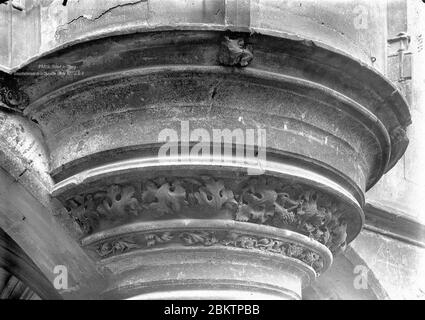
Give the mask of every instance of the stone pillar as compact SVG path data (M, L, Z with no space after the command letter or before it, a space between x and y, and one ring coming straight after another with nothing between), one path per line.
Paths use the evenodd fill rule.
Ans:
M10 86L18 100L5 93L3 97L5 107L24 116L38 127L49 155L49 175L53 184L49 196L59 201L76 224L71 228L84 251L103 274L103 286L92 297L134 299L167 298L258 298L301 299L301 291L330 267L333 257L357 236L363 225L364 192L398 161L408 143L404 132L410 121L407 105L397 89L377 71L381 62L366 56L361 47L344 41L338 31L331 42L327 29L305 30L296 36L291 35L290 25L281 24L280 14L298 14L267 1L239 7L232 0L224 5L225 22L220 26L220 3L205 9L201 18L194 7L178 16L171 27L163 19L166 11L162 4L150 12L155 19L156 28L118 36L109 29L96 41L87 32L85 40L59 27L56 40L70 44L78 38L81 43L40 58L21 69L22 73L33 73L42 68L60 70L56 75L14 78ZM326 12L337 20L329 20L343 29L334 12ZM347 28L348 33L358 34L363 31Z

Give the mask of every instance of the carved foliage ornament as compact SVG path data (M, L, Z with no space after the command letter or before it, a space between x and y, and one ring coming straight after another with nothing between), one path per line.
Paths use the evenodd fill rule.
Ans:
M280 180L273 178L262 178L250 179L237 183L214 179L210 177L202 177L198 179L188 178L161 178L125 185L109 185L106 190L76 196L67 200L65 205L72 216L86 234L134 221L150 221L160 219L187 218L230 219L238 221L268 225L292 230L307 235L325 245L334 253L346 246L347 224L344 214L345 210L328 196L320 192L306 188L297 184L286 184Z
M109 240L99 243L92 247L100 257L105 258L131 251L135 249L145 249L160 246L164 246L171 243L176 244L182 244L186 246L228 246L238 248L264 251L289 257L300 260L313 268L318 274L323 269L324 263L319 254L301 245L282 240L279 240L266 237L240 234L232 232L196 231L181 231L177 232L163 232L126 237Z

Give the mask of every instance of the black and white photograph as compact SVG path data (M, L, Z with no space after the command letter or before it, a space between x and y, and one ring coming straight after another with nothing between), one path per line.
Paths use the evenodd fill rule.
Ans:
M6 305L11 300L138 300L140 310L153 312L153 319L238 319L276 318L289 300L425 300L425 184L425 0L0 0L0 301Z

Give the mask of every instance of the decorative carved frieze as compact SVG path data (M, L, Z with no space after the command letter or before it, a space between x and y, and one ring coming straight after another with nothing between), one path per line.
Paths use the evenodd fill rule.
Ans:
M200 219L226 219L272 226L292 230L307 235L325 245L334 253L346 245L347 225L344 208L329 196L319 191L306 188L298 184L291 184L272 177L252 178L238 182L219 180L209 177L199 178L160 178L121 185L114 184L96 192L78 195L67 200L65 206L86 235L126 223L138 221L153 221L159 219L191 218ZM166 240L152 235L151 243L156 243ZM198 241L189 237L187 241Z
M226 36L221 44L218 59L221 65L229 66L246 67L250 63L253 58L252 47L246 44L245 40L240 38L236 39L231 39Z
M162 232L150 234L127 236L121 238L109 239L91 246L90 249L95 251L101 258L105 258L124 253L134 250L173 245L196 246L225 246L253 250L265 251L273 254L277 254L300 260L314 269L317 273L321 272L324 266L323 260L318 253L302 245L285 240L274 239L269 237L257 236L225 231L203 231L188 231Z

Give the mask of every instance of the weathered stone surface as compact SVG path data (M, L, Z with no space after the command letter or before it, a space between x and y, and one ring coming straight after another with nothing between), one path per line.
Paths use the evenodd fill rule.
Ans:
M349 268L370 258L368 250L354 245L334 269L334 282L308 287L319 274L326 273L334 256L356 238L365 222L362 209L367 191L401 158L408 144L406 130L411 121L407 103L400 91L379 72L385 69L385 13L381 4L342 2L332 7L313 1L288 2L262 1L131 1L109 0L101 3L69 1L66 7L55 1L42 1L25 8L25 17L5 6L0 6L0 14L9 18L7 32L0 21L0 36L8 41L7 55L0 50L0 64L6 72L20 70L13 75L3 76L0 82L1 166L6 169L0 192L0 225L28 254L49 280L53 264L66 264L72 275L72 289L62 293L64 297L136 298L169 297L229 297L229 291L246 296L299 299L304 289L308 296L333 297L325 292L332 290L336 297L359 297L350 287ZM163 143L159 138L164 129L178 131L178 146L187 141L193 151L202 135L183 137L183 122L200 129L210 137L214 130L266 130L266 161L256 163L263 171L259 178L248 177L252 164L241 160L249 150L260 153L259 143L249 147L237 139L218 143L220 155L191 158L182 151L177 160L160 154ZM384 298L378 269L368 296ZM347 294L333 287L341 279ZM232 159L225 158L221 148L231 150ZM208 143L204 150L215 150L217 143ZM205 295L205 283L212 288L211 296ZM34 26L28 34L24 32L30 25Z
M101 277L94 264L72 238L58 224L49 210L45 207L20 184L15 181L1 168L0 173L0 226L24 251L48 280L52 283L55 277L55 266L62 265L67 267L69 274L69 290L61 290L60 294L66 298L93 298L93 290L98 290L102 287Z
M352 246L365 262L365 266L373 273L391 299L424 299L425 295L425 280L423 276L423 272L425 260L425 248L405 243L399 240L390 238L368 231L363 231L359 236L352 244Z
M213 290L222 290L221 297L225 297L226 290L239 291L241 298L246 295L247 290L251 292L251 298L260 297L265 294L274 299L299 299L301 295L301 288L307 286L315 277L316 273L327 269L331 263L332 257L329 251L322 245L299 234L266 226L248 224L240 222L217 220L202 220L170 220L153 223L140 223L121 227L95 234L82 240L84 246L93 251L94 255L102 257L101 266L111 271L113 280L103 294L105 298L118 297L126 298L138 294L140 299L154 293L167 292L177 299L182 298L178 290L195 293L207 287Z
M23 299L27 300L52 299L61 299L61 297L55 289L52 284L35 265L31 259L23 251L4 231L0 230L0 299Z
M177 1L151 0L147 1L107 0L101 3L91 0L83 3L76 1L69 1L65 7L58 1L43 1L27 4L23 13L6 6L0 7L0 13L12 21L12 34L9 34L9 28L5 27L0 34L7 39L13 37L15 44L10 52L13 59L9 62L9 55L5 53L0 61L4 70L15 70L28 62L31 58L40 56L57 48L88 39L99 38L115 34L123 34L136 31L142 31L171 29L206 29L243 31L285 36L312 41L313 45L322 46L343 52L379 69L384 70L385 39L383 29L385 25L385 11L380 2L356 1L346 1L330 6L311 0L294 2L290 1L241 1L234 0L225 2L216 0L206 1Z
M357 64L319 48L310 48L302 43L286 40L272 41L268 38L254 35L249 39L255 49L255 58L248 68L239 71L218 66L218 56L222 35L215 33L163 33L159 39L154 33L96 42L90 48L82 47L63 53L62 60L67 62L64 71L78 67L79 74L62 74L36 77L31 81L22 79L21 84L34 102L25 111L26 115L39 123L48 138L47 143L52 153L52 171L57 174L61 166L72 167L76 159L113 148L138 146L142 136L147 144L156 143L159 131L166 125L174 128L180 121L191 119L194 126L201 125L216 128L229 128L259 126L270 131L267 146L306 157L314 157L346 174L362 189L371 187L386 169L388 160L391 166L397 159L397 151L389 161L389 134L396 127L404 128L410 122L399 96L393 94L394 88L368 69L363 69L365 75L352 77L349 73L329 68L324 59L333 59L336 67L357 69ZM27 67L26 71L36 70L40 64L50 66L56 64L58 58L52 56ZM95 52L108 52L101 58L86 59L87 53L94 56ZM381 99L386 99L392 112L382 108ZM297 130L307 131L306 137L296 134ZM58 87L74 83L64 91ZM345 155L345 161L331 161ZM312 55L323 63L312 62ZM38 99L45 92L54 90L50 94ZM263 113L255 112L260 104ZM322 113L315 112L318 105ZM341 83L351 83L350 88Z
M30 122L19 113L6 111L2 110L0 114L0 133L2 138L0 141L0 165L5 170L18 182L26 186L26 189L42 203L48 208L50 205L50 191L54 183L50 175L48 174L50 165L49 162L49 154L47 149L41 132L35 124Z
M73 196L65 201L65 206L86 235L120 225L140 221L151 221L169 219L210 219L215 218L261 224L297 231L327 246L334 253L339 251L354 237L353 228L349 228L349 235L347 240L347 225L356 224L356 213L346 205L332 197L310 187L290 183L274 178L254 178L237 181L216 179L208 176L202 178L188 177L167 178L163 177L124 185L111 185L102 190L97 190L90 193Z

